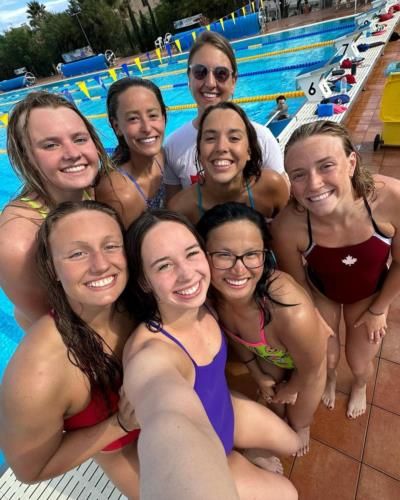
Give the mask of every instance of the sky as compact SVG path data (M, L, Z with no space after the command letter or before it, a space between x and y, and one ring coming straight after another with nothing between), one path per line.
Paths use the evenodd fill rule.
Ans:
M29 1L21 0L0 0L0 33L3 32L12 27L17 27L24 23L28 23L26 12L27 7L26 6ZM68 0L38 0L40 3L45 5L47 11L55 13L65 11L68 5Z

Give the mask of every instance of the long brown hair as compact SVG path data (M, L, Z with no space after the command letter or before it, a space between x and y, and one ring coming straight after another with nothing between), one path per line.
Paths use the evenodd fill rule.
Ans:
M61 284L57 279L52 257L51 248L49 240L52 232L58 221L71 214L82 211L96 211L104 213L115 220L124 235L124 228L119 216L114 209L96 201L87 200L78 202L63 202L50 212L38 231L38 247L36 259L40 278L48 293L48 300L54 319L57 328L67 349L69 361L79 368L88 378L91 388L98 388L107 402L110 390L118 390L122 379L122 366L120 361L114 354L105 352L109 349L103 338L76 314L71 307ZM114 306L121 305L122 296Z
M99 174L112 168L110 160L93 126L75 105L60 95L51 93L44 91L30 92L23 100L16 104L10 115L7 132L7 151L11 165L17 176L22 180L23 185L17 198L23 197L33 192L37 197L42 200L45 206L51 209L56 206L56 202L50 194L47 188L46 180L43 176L38 166L30 153L32 147L29 136L28 129L29 117L33 109L42 108L52 108L65 107L75 112L83 121L96 147L99 158Z

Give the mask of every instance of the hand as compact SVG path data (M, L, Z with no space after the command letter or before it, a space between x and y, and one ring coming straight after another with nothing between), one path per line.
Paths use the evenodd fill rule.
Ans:
M284 404L289 404L294 405L297 399L298 392L292 392L290 387L290 383L288 384L285 380L276 387L275 396L272 400L273 403Z
M373 314L367 309L358 319L354 324L354 327L357 328L364 324L367 330L368 337L370 343L374 343L378 344L386 334L387 326L387 317L388 309L381 314Z
M264 374L257 377L258 391L260 399L265 402L270 403L275 395L275 391L274 389L276 382L272 376L267 374Z
M120 398L118 405L118 412L117 417L119 421L121 427L126 430L131 431L140 428L136 418L134 409L128 400L123 390L122 386L119 392Z

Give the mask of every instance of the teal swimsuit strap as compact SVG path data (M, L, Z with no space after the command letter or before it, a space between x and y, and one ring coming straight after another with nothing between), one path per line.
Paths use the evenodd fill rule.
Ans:
M255 209L254 197L253 196L251 188L249 184L248 180L246 180L246 189L247 191L250 204L250 207L253 209Z
M205 212L202 203L202 195L201 188L199 183L196 183L197 199L197 204L200 215L200 216L204 215Z

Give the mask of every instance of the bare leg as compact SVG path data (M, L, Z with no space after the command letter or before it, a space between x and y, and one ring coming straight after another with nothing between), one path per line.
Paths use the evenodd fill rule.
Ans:
M301 444L297 452L297 456L302 456L309 452L310 432L310 426L315 412L319 404L326 382L326 361L325 357L313 379L312 384L309 384L300 391L295 404L286 406L286 410L289 424L297 433L300 440Z
M353 325L360 315L368 306L371 301L371 297L369 299L353 304L345 306L344 311L346 326L346 357L354 378L352 385L347 412L347 416L352 419L356 418L365 413L366 409L366 385L373 372L373 360L380 348L380 344L371 344L369 341L367 331L364 325L354 329Z
M134 443L114 452L109 452L99 453L95 456L95 460L101 467L112 482L119 490L131 500L139 500L139 464L137 452L137 444Z
M325 389L322 395L322 401L328 409L333 409L335 404L336 378L336 370L340 356L340 347L339 328L341 313L341 306L338 304L331 301L316 291L313 294L314 302L320 313L323 318L336 335L328 339L327 356L327 376Z
M259 468L252 464L244 457L237 452L233 451L228 457L228 463L231 470L240 499L241 500L298 500L298 495L296 489L290 481L282 475L273 473Z
M235 421L234 440L235 446L241 449L252 448L261 448L280 455L289 455L296 452L299 447L300 443L298 436L285 422L268 409L255 402L250 400L239 394L235 393L232 397Z

